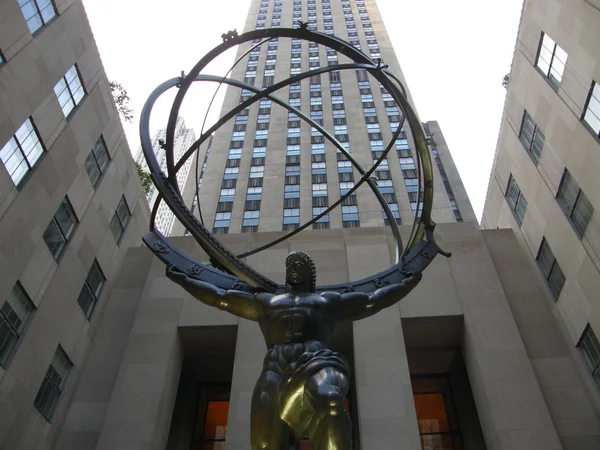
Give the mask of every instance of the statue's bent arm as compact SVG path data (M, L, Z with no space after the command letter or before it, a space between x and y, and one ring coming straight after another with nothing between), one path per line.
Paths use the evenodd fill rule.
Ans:
M207 305L223 310L240 317L257 322L264 313L265 298L265 293L255 295L241 291L221 289L209 283L199 280L191 278L184 273L171 266L166 271L167 277L181 286L196 299Z
M341 294L330 292L326 292L321 295L329 300L331 311L335 318L340 321L357 319L371 312L376 312L393 305L403 298L418 284L422 277L422 273L416 273L405 279L400 283L383 287L369 294L360 292L352 292Z

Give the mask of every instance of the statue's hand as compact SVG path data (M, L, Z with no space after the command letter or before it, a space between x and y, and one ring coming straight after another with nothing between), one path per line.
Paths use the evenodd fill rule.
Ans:
M185 282L188 278L188 276L183 272L178 269L173 265L171 265L167 267L166 272L166 276L173 281L179 284L181 284Z
M416 272L418 273L407 273L408 277L403 280L403 284L412 289L413 288L420 282L422 278L422 273L420 272Z

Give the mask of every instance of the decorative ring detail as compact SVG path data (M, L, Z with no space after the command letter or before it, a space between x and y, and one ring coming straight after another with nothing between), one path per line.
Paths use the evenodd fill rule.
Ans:
M174 78L159 85L150 95L143 108L140 120L140 135L142 147L153 181L159 193L152 213L150 231L143 239L150 250L167 265L172 265L193 277L213 284L224 289L235 289L250 292L264 291L283 292L286 287L275 283L247 265L240 259L270 247L303 230L337 206L366 181L384 209L396 243L397 256L395 264L386 270L365 279L342 284L316 287L318 292L327 291L347 292L352 291L370 292L385 285L402 281L408 272L421 272L439 252L449 257L437 246L433 237L434 224L431 219L433 195L433 171L426 138L419 119L407 100L402 83L383 66L341 39L302 28L274 28L253 31L237 36L231 36L204 56L185 77ZM194 215L186 206L177 186L176 174L185 163L215 131L241 111L264 98L269 99L292 112L316 129L347 157L362 176L350 191L335 202L319 216L283 237L259 248L238 256L226 249ZM380 163L387 157L402 129L400 125L382 155L369 170L365 170L345 149L339 141L322 127L300 111L277 98L272 93L297 81L317 74L350 69L365 69L389 92L403 114L412 132L419 171L419 190L422 194L423 206L421 216L415 220L408 244L402 249L399 231L391 212L372 175ZM242 82L226 78L199 74L207 65L225 50L250 41L281 37L311 41L331 48L351 59L352 64L340 64L312 70L291 77L263 90ZM173 151L175 127L180 107L190 86L196 81L206 81L224 83L254 92L254 96L233 108L200 136L178 161L174 161ZM154 217L162 199L209 256L213 267L196 262L188 258L168 242L154 226ZM163 173L152 148L149 129L150 116L156 100L164 93L175 86L178 90L169 117L165 143L167 174Z

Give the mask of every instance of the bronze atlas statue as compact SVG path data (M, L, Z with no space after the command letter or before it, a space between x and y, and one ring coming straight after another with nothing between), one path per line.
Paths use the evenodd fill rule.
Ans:
M155 89L144 106L140 122L140 135L147 163L159 195L152 212L150 231L144 238L145 244L166 264L168 276L201 302L258 323L265 339L267 350L262 371L253 393L251 411L251 450L283 450L304 437L309 437L314 450L348 450L352 448L351 420L343 405L349 388L350 368L344 356L327 348L333 328L340 322L362 319L395 304L409 293L421 280L423 271L439 252L447 256L435 243L430 213L433 196L433 176L427 141L419 120L407 100L402 84L380 60L374 61L350 44L331 35L312 31L303 23L296 28L277 28L257 30L239 35L234 31L223 34L223 43L204 56L187 75L168 80ZM185 205L176 180L177 172L216 130L239 113L262 99L268 99L293 113L316 129L361 173L361 180L322 213L285 236L241 255L234 255L221 244L204 225L200 208L195 212ZM326 72L364 69L391 94L409 125L419 166L419 212L408 243L404 249L396 222L372 174L393 147L402 130L401 124L381 156L371 168L365 170L333 135L298 109L279 99L274 92L306 78ZM286 259L286 284L279 285L247 265L242 259L273 246L310 226L355 192L363 183L367 183L385 211L396 245L396 262L386 270L364 279L335 285L317 286L315 265L309 255L300 251L291 252ZM284 38L314 42L344 54L352 63L338 64L301 73L262 89L234 79L201 74L202 70L221 53L235 46L246 46L247 50L233 64L238 65L253 50L269 41ZM174 160L173 150L175 126L181 104L188 89L195 82L214 82L236 87L253 93L206 130L178 161ZM210 264L191 260L172 245L154 226L154 219L163 200L210 258ZM157 98L172 87L178 88L168 122L166 140L162 145L166 152L166 174L162 171L152 147L149 130L150 115Z

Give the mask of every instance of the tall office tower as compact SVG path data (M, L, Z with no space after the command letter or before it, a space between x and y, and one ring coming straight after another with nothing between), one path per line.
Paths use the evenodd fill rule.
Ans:
M200 192L200 203L208 226L215 234L247 232L292 230L323 212L327 207L354 186L360 175L346 158L317 130L292 113L266 99L242 111L230 122L215 133ZM361 165L367 169L378 159L402 120L400 112L390 94L363 70L341 70L304 79L275 94L304 112L334 135ZM308 22L310 28L345 39L375 59L381 58L404 83L402 72L375 2L358 3L347 1L326 3L285 1L280 4L252 0L244 31L269 27L292 27L300 21ZM304 71L350 61L345 56L315 44L292 39L274 39L251 51L232 72L232 77L263 88ZM411 223L415 214L418 196L417 175L413 150L409 147L410 133L408 129L402 132L394 147L376 171L379 186L398 223ZM437 223L477 221L437 124L432 122L444 148L436 158L435 183L446 188L436 190L433 217ZM337 208L312 225L316 229L384 226L382 208L366 184ZM251 92L229 87L222 107L224 113L252 96ZM440 158L448 160L445 165L451 168L451 176L446 178ZM253 45L249 43L238 50L238 58ZM453 192L461 193L455 199Z
M180 116L176 122L173 151L175 159L177 161L196 139L195 133L192 128L186 128L184 119ZM159 205L155 220L155 226L164 236L170 236L172 232L175 221L174 215L164 202ZM166 141L166 128L157 131L152 141L153 148L162 170L166 172L166 153L161 144ZM189 158L177 175L178 186L183 189L186 183L194 158ZM151 209L153 207L158 195L157 189L153 186L146 196ZM141 166L143 170L148 171L148 166L140 146L135 161Z
M512 228L531 260L535 262L550 294L549 310L559 319L567 347L578 347L585 360L590 382L600 383L600 271L600 137L600 54L597 43L600 39L600 2L591 0L559 1L527 0L524 5L508 86L507 96L495 158L482 221L482 228Z
M0 449L30 449L53 448L58 437L57 430L64 424L69 404L105 310L107 294L111 289L127 248L140 245L142 231L147 227L148 209L94 40L81 2L72 0L57 2L46 0L1 0L0 5L0 240Z

